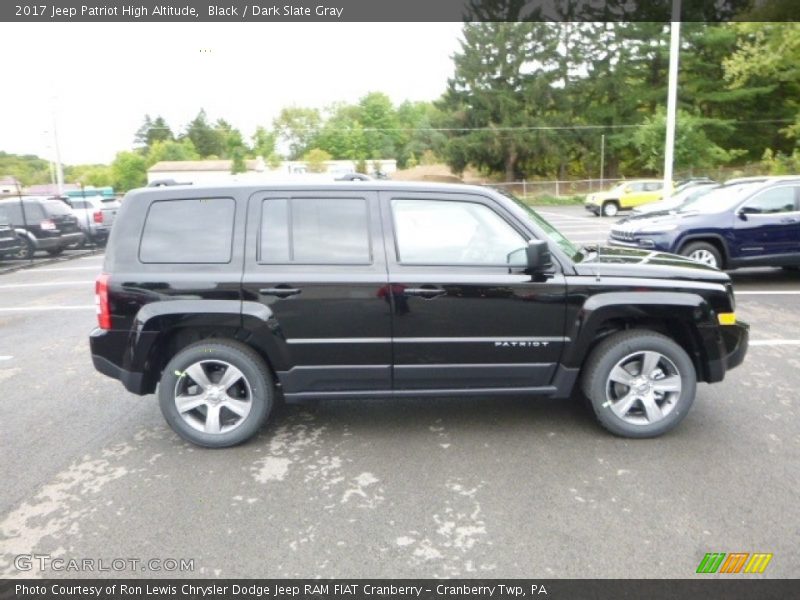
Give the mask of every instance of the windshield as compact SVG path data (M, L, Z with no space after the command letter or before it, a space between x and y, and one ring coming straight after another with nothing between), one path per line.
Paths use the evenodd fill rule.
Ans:
M727 185L715 189L693 201L687 203L680 207L679 212L696 212L708 214L722 212L731 208L734 206L761 183L743 183L741 184Z
M499 192L510 199L525 211L528 217L539 227L544 231L546 235L560 247L564 253L568 255L573 261L580 261L583 256L579 248L566 238L563 234L537 213L527 204L508 191L497 189L495 190Z

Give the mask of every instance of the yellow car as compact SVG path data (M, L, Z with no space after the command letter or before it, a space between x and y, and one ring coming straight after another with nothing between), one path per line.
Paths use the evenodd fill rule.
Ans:
M660 200L663 194L663 180L649 179L623 181L610 190L603 192L588 195L585 202L585 208L596 215L611 217L616 216L619 210L631 209L640 205Z

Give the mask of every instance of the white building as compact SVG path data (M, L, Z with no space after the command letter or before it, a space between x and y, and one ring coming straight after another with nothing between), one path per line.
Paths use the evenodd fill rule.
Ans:
M235 175L231 173L232 160L168 161L162 161L152 166L147 173L148 183L161 180L173 180L179 183L211 183L223 181L240 181L272 179L281 180L298 177L329 180L350 173L355 173L357 161L347 160L335 160L325 161L326 173L310 173L306 161L283 161L276 168L272 168L260 158L245 161L246 171ZM375 175L376 166L383 173L388 175L397 171L396 159L366 160L369 175Z

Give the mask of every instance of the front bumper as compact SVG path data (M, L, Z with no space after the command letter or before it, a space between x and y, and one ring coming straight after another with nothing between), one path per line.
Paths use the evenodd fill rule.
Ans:
M600 211L600 206L596 204L585 203L584 207L587 211L591 212L596 215L599 215Z
M719 326L720 332L718 342L719 353L717 357L711 358L708 362L707 382L711 383L721 381L724 377L727 371L741 365L746 355L749 341L749 324L743 321L738 321L733 325Z

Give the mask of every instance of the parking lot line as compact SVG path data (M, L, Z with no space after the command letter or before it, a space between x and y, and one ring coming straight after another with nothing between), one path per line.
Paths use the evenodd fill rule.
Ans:
M771 340L750 340L749 343L750 346L771 346L794 345L800 345L800 340L791 340L773 339Z
M760 290L754 291L750 290L740 291L735 290L735 294L737 297L747 295L800 295L800 290Z
M40 311L67 310L96 310L97 306L93 305L52 305L30 306L6 307L0 307L0 312L17 312Z
M10 360L14 357L13 356L7 355L5 356L0 356L0 361Z
M9 284L4 284L0 285L0 289L11 289L33 287L62 286L81 285L90 286L96 282L93 280L82 280L80 281L60 281L31 283Z
M73 271L94 270L99 270L101 267L93 266L85 266L81 267L72 267L50 268L34 268L28 271L28 273L51 272Z

